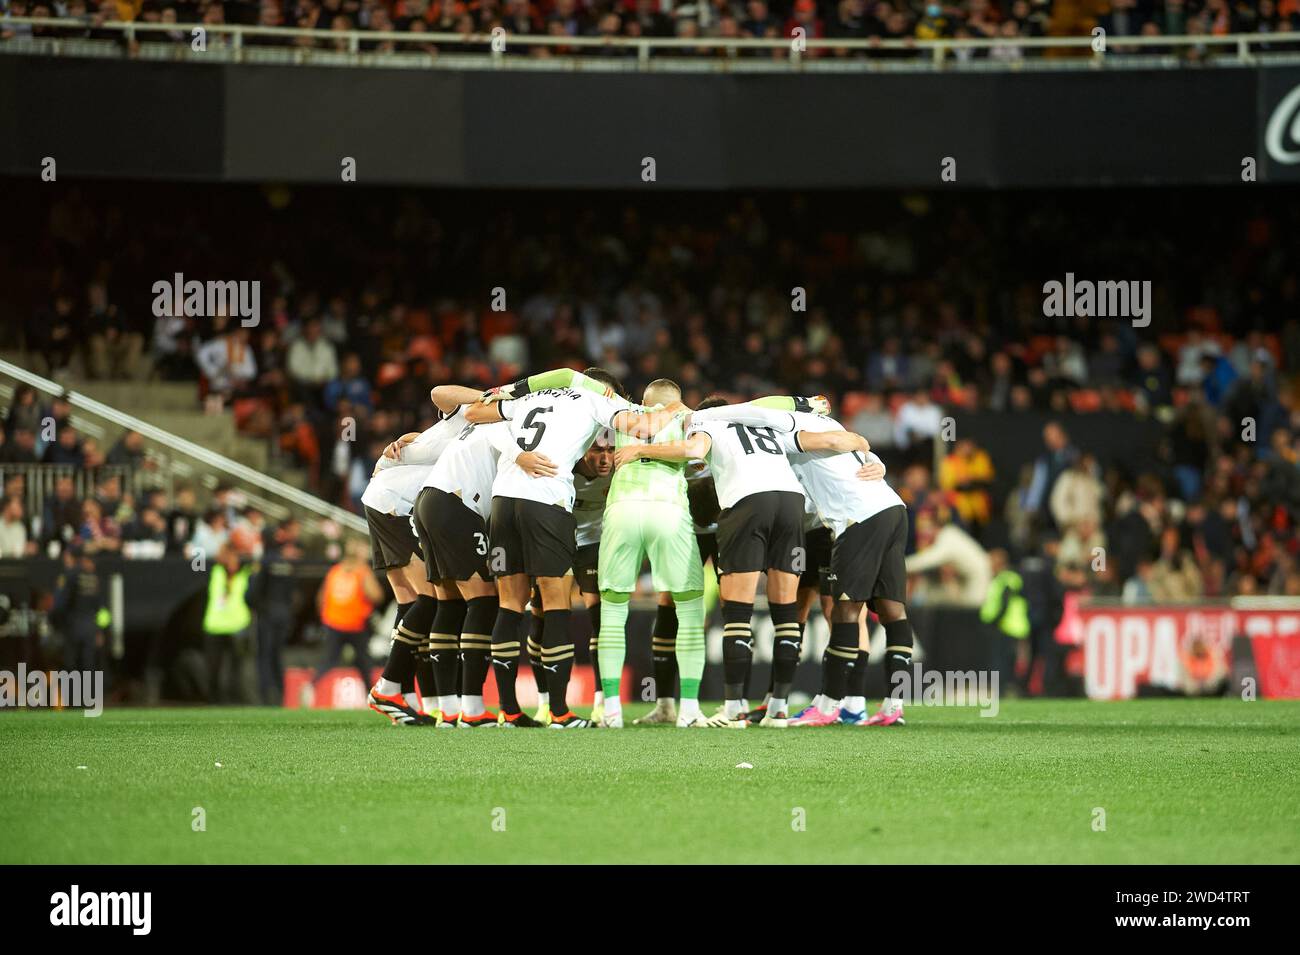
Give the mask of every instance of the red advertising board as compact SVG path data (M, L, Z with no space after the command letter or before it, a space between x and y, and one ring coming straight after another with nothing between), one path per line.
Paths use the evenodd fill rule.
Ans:
M1142 686L1192 694L1204 693L1225 681L1233 667L1233 641L1239 637L1238 649L1248 648L1258 680L1258 697L1300 698L1300 609L1239 609L1226 606L1107 608L1079 606L1068 617L1069 624L1057 637L1083 646L1085 692L1093 699L1122 699L1134 697Z

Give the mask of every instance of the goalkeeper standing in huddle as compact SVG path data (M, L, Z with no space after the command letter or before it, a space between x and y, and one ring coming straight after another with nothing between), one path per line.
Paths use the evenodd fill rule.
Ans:
M630 598L636 586L643 561L648 555L655 591L672 593L678 620L676 651L681 687L681 701L677 721L679 727L706 726L706 721L699 709L699 688L705 663L703 573L688 504L684 462L665 462L636 457L636 448L646 444L678 441L684 438L682 415L675 415L646 442L620 432L614 433L617 467L609 490L602 528L598 567L601 607L598 654L604 701L603 728L623 727L620 688L626 648L626 627ZM669 412L689 410L682 404L680 388L671 380L659 379L648 384L642 400L647 407L662 406Z
M603 728L623 727L620 690L626 647L625 634L629 605L645 557L649 558L654 590L673 596L678 623L675 651L681 688L677 727L705 727L710 724L699 708L699 689L705 664L703 570L688 501L684 461L671 461L642 456L637 449L684 441L687 406L682 403L679 385L665 378L648 384L642 402L648 408L659 408L672 418L646 441L616 431L615 471L606 504L599 556L598 573L602 607L598 640L599 667L604 697ZM786 410L820 408L824 401L769 396L751 403L762 409ZM672 688L659 687L661 694Z

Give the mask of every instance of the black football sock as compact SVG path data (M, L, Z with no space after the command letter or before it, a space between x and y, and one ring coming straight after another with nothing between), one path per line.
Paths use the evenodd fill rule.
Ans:
M848 695L854 695L848 691L848 681L851 668L856 669L859 624L855 621L832 623L830 641L823 655L823 671L822 694L830 700L838 702Z
M538 692L549 694L548 675L542 664L542 638L544 618L541 614L530 614L530 633L527 644L529 660Z
M416 692L416 669L422 657L415 646L403 639L406 648L398 648L397 643L397 628L407 611L414 605L414 601L405 603L398 603L393 629L393 641L390 645L390 653L383 675L383 679L391 679L400 684L400 693L405 697L409 694ZM403 679L395 679L388 674L395 652L399 657L410 656L410 661L399 661L395 671L404 675Z
M866 692L868 658L869 654L867 650L858 649L856 661L849 668L846 692L846 697L861 697L865 698Z
M523 615L516 611L500 608L492 631L491 644L492 666L498 693L498 703L503 712L513 715L520 712L516 691L516 678L521 656L519 629Z
M403 694L410 692L418 692L422 698L432 697L436 695L436 681L432 662L429 655L427 642L416 654L414 660L414 678L408 683L403 685Z
M601 690L601 682L598 655L598 636L600 628L600 602L588 608L591 630L588 652L593 673L594 685L597 691Z
M498 599L493 596L481 596L469 600L460 638L461 680L461 693L465 696L482 696L492 650L493 631L498 614Z
M753 643L751 627L753 604L725 600L723 607L724 632L722 645L724 678L724 697L728 700L741 700L744 696L753 654Z
M432 624L428 645L432 663L434 681L439 696L459 696L458 676L460 635L467 613L467 603L461 599L439 600L437 612Z
M403 611L394 631L393 641L384 671L383 678L399 683L402 693L412 692L420 660L437 605L436 597L422 594Z
M562 716L568 713L567 692L574 659L574 645L571 641L569 626L570 610L544 610L544 623L542 635L542 665L546 673L552 715Z
M885 644L886 695L905 700L911 698L911 672L914 640L913 631L907 618L883 624L886 636Z
M801 653L801 635L796 603L770 604L769 608L774 630L771 695L773 699L788 701Z
M678 669L676 650L676 642L678 630L678 619L675 606L661 606L657 610L652 632L652 658L656 700L675 698Z

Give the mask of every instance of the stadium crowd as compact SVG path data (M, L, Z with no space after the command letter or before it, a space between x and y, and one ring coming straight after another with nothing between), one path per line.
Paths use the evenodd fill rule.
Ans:
M1076 0L948 0L698 0L684 3L661 0L315 0L13 0L0 0L4 17L56 17L79 21L76 27L33 27L0 22L0 39L24 35L102 38L118 36L101 26L106 19L161 24L225 24L410 33L455 33L474 40L454 50L487 50L486 37L499 27L509 34L566 37L790 38L801 28L809 39L924 40L943 38L1000 40L998 47L954 53L960 58L983 57L1014 60L1033 53L1017 43L1025 37L1085 35L1100 26L1114 43L1126 37L1197 36L1295 31L1300 23L1300 5L1294 0ZM635 55L635 49L520 46L506 49L508 55L540 57L559 55ZM244 44L348 50L345 40L259 35L246 38ZM378 40L362 43L362 51L420 50L431 54L454 47ZM909 50L872 51L835 48L807 51L806 56L920 56ZM190 44L191 33L179 27L175 30L144 33L135 42ZM790 51L785 49L732 51L735 55L783 57ZM708 54L709 49L684 46L671 52L678 57ZM1206 57L1208 49L1194 45L1183 52L1191 58ZM1140 52L1169 52L1159 45L1140 48ZM226 39L212 35L207 44L219 47Z
M108 203L76 190L49 209L49 237L41 248L13 249L14 292L31 294L26 346L43 372L194 381L205 397L308 472L318 493L353 508L384 441L430 424L429 387L447 381L487 387L542 368L599 364L621 376L634 394L657 376L681 381L688 404L718 389L740 398L762 393L827 394L846 424L872 440L912 509L921 598L975 603L1000 564L1047 553L1070 585L1134 599L1194 599L1242 593L1300 593L1295 527L1300 515L1300 419L1293 376L1300 363L1300 283L1284 266L1300 232L1282 206L1242 210L1210 200L1193 213L1173 195L1098 211L1083 198L864 199L835 210L804 196L699 199L691 212L616 198L593 199L577 212L558 198L433 203L405 193L372 193L358 199L308 190L293 195L244 189L207 192L179 221L136 207L126 236L123 198ZM46 543L51 526L70 527L91 547L147 537L180 549L210 522L183 501L143 500L126 509L112 488L101 488L27 540ZM225 318L153 317L149 290L163 261L167 274L262 280L262 319L254 329ZM1152 325L1101 317L1045 318L1041 284L1070 272L1151 277ZM37 449L34 422L46 413L24 392L8 410L0 462L138 463L138 435L106 451L64 427L50 446ZM964 414L1059 420L1043 432L1044 450L1020 475L963 431ZM1069 422L1116 414L1154 428L1150 461L1135 464L1096 440L1077 446ZM1205 241L1176 248L1164 237L1195 228ZM29 520L12 501L21 496L6 486L6 521ZM934 454L949 419L956 437ZM226 513L224 530L252 515Z

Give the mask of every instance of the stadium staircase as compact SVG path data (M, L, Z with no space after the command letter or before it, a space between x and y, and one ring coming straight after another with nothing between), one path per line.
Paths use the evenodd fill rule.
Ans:
M18 383L32 384L45 399L66 390L71 394L73 427L96 439L106 454L126 429L139 431L144 439L147 458L153 461L153 484L170 492L179 484L194 487L201 507L219 483L228 483L270 519L278 522L292 514L301 520L308 535L323 533L327 521L343 529L365 534L364 520L304 490L306 476L299 470L285 467L272 455L268 441L239 434L230 413L208 413L199 405L195 383L82 381L66 377L56 382L27 370L18 354L1 354L0 359L0 408L7 409Z

